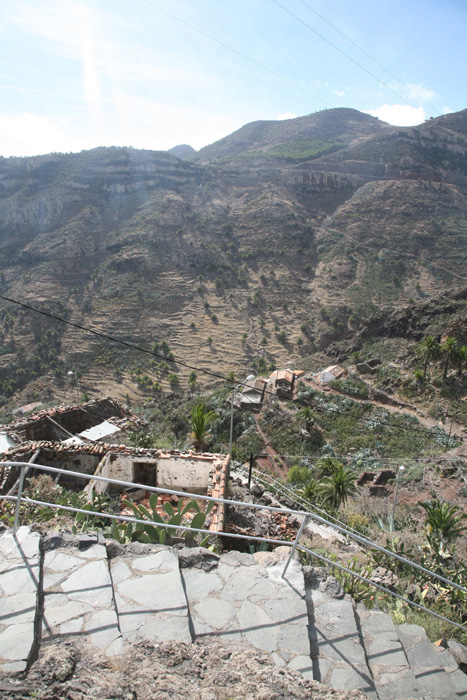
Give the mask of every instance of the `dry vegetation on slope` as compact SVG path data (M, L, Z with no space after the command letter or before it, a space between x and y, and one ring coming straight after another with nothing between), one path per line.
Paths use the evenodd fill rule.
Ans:
M287 122L255 123L198 153L194 162L182 161L168 154L116 148L0 161L0 293L161 354L164 358L151 358L3 302L1 312L0 390L5 405L44 396L44 379L49 394L62 399L67 393L66 372L71 366L83 374L83 388L92 395L103 391L140 398L163 390L186 388L190 370L171 366L169 354L209 371L247 375L252 368L279 366L291 361L302 365L305 358L356 331L368 317L383 308L399 308L465 282L466 224L465 112L429 122L416 129L395 129L352 110L331 110ZM198 371L197 384L213 383ZM219 164L228 153L235 159ZM252 150L267 154L250 158Z

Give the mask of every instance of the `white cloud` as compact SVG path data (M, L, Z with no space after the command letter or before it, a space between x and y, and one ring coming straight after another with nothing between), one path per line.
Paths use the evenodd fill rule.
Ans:
M297 117L297 115L291 111L287 111L287 112L275 115L277 120L282 120L293 119Z
M384 121L390 124L398 126L413 126L422 123L426 118L425 110L421 107L416 108L409 105L391 105L385 104L373 110L367 110L367 113Z
M343 97L345 95L345 91L337 90L333 90L333 94L337 95L339 97Z
M443 106L442 109L442 115L450 113L454 111L453 109L447 106Z
M27 113L21 113L14 115L6 116L0 115L0 154L4 156L24 156L57 152L66 152L72 150L81 150L84 146L84 142L74 139L63 127L58 121L48 117Z
M434 99L436 95L435 91L420 84L415 84L409 83L408 86L409 90L408 97L411 100L418 102L425 102Z
M63 119L25 112L9 115L0 115L0 156L30 156L58 152L74 152L104 146L132 146L136 148L154 150L166 150L180 143L187 143L197 149L214 142L241 127L246 121L244 115L231 115L227 117L221 113L214 113L199 110L195 107L182 107L135 98L131 108L123 97L117 119L105 120L102 126L92 123L92 119L70 118Z

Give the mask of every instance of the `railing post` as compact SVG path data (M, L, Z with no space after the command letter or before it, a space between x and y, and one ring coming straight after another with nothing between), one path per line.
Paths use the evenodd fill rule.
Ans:
M253 468L254 457L253 453L250 453L249 469L248 478L248 489L252 488L251 487L252 470Z
M299 530L296 537L294 544L288 558L282 574L282 578L284 578L289 565L291 561L297 547L299 540L306 525L309 519L309 515L306 515L303 520Z
M25 474L28 467L26 466L22 466L18 488L18 492L15 511L15 515L13 527L13 534L16 534L16 532L18 525L19 512L24 480Z

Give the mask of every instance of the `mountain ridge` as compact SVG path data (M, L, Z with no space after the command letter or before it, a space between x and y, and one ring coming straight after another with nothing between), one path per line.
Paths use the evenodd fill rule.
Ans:
M67 319L148 348L165 343L177 358L204 369L244 374L292 360L298 363L345 337L381 308L400 308L463 285L467 254L467 110L431 120L418 127L393 127L353 110L330 110L283 122L255 122L184 160L171 153L112 147L72 154L0 159L0 294L65 314ZM4 404L34 395L37 379L46 377L52 392L63 392L67 367L76 366L89 377L87 391L136 396L186 389L189 371L160 368L158 363L116 346L106 347L94 338L5 304L0 308L0 386ZM238 134L250 134L247 146L239 144ZM234 151L232 158L221 163L227 150Z

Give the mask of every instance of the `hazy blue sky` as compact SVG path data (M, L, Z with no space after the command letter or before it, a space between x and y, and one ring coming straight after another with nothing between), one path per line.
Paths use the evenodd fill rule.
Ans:
M165 149L184 142L197 149L220 138L250 121L300 116L331 107L352 107L398 125L418 124L428 117L467 108L467 0L210 0L5 0L0 5L0 152L1 156L75 151L103 145L130 145L138 148Z

